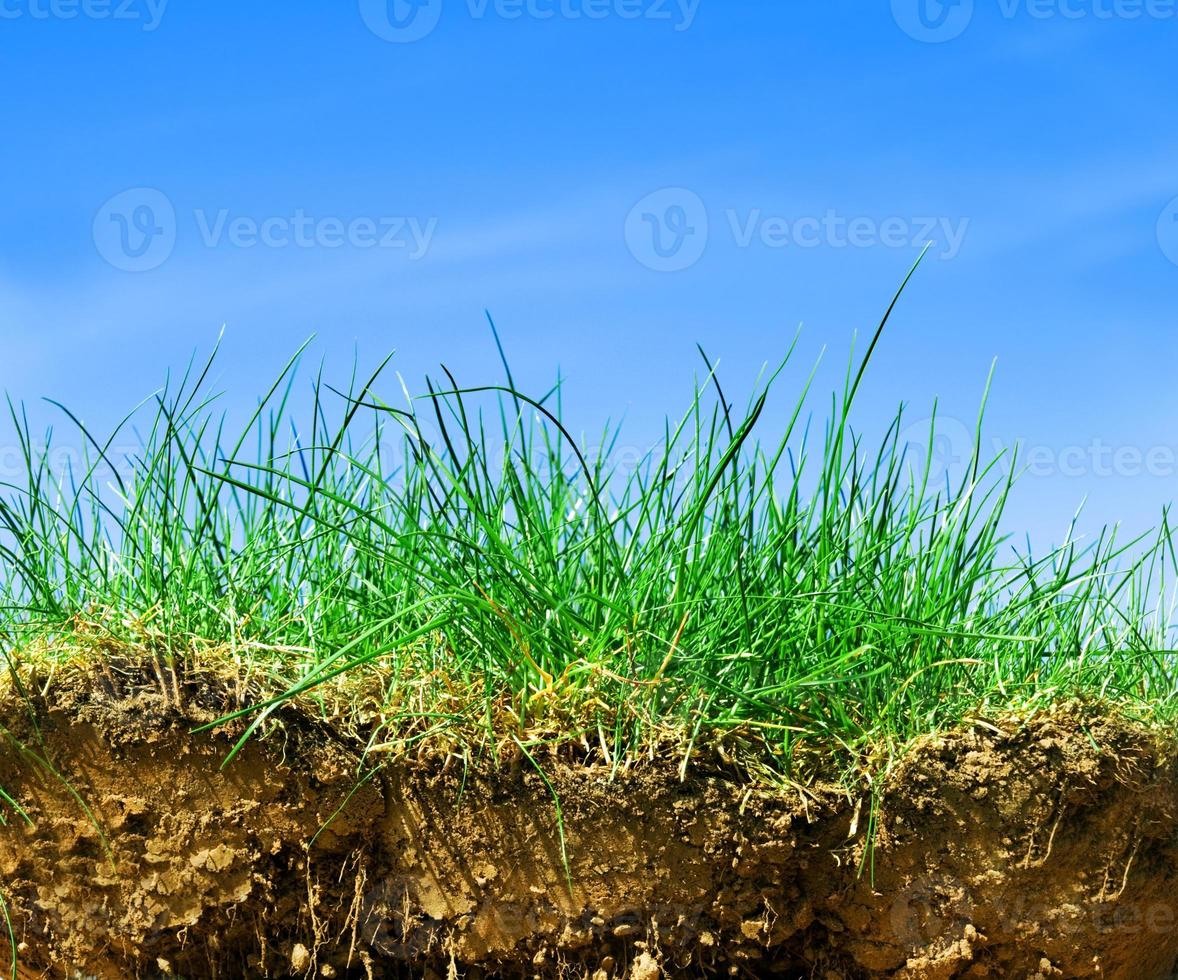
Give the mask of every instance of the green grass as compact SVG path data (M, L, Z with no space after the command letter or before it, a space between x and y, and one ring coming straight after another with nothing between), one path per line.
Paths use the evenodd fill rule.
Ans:
M1120 543L1114 531L1031 558L1003 538L1002 516L1019 462L973 456L960 483L929 486L927 461L906 457L899 412L879 446L865 447L851 426L856 394L886 318L853 364L819 434L807 420L807 391L791 393L772 409L786 431L766 445L757 432L784 363L769 366L743 410L731 407L709 362L687 412L667 421L663 441L634 468L613 468L614 428L592 454L561 423L561 386L532 398L505 382L465 388L447 373L413 398L389 374L389 361L337 388L316 375L309 407L292 404L299 357L292 359L239 434L232 434L207 388L213 361L192 365L104 439L84 429L90 460L82 471L54 472L21 410L9 405L28 471L3 487L0 503L0 630L13 684L79 665L119 671L138 663L168 691L202 671L232 677L265 699L241 710L261 730L277 705L294 697L387 752L425 739L521 747L562 739L583 743L612 761L671 738L686 757L692 745L723 740L788 776L812 769L816 758L842 767L973 714L1089 696L1148 719L1169 719L1176 698L1169 594L1176 565L1166 520L1152 539ZM128 461L110 457L134 426L142 446Z

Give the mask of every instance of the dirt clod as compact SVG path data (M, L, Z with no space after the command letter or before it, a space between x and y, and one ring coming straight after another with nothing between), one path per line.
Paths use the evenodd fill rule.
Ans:
M657 980L661 975L661 971L656 960L649 953L643 952L636 957L631 967L630 975L633 980Z

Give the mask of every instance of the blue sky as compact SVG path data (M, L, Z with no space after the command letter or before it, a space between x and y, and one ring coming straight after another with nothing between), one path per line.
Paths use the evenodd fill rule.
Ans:
M936 242L890 326L857 408L860 427L876 432L902 400L915 424L939 397L949 457L958 451L996 357L986 441L1035 451L1010 518L1041 542L1056 541L1084 497L1088 524L1121 520L1133 532L1151 526L1178 487L1178 389L1171 377L1178 350L1178 106L1173 99L1176 0L902 0L869 4L847 0L420 0L263 4L145 0L0 0L0 67L5 83L0 240L0 386L17 399L59 398L102 429L227 327L218 380L229 407L248 405L302 339L316 333L315 353L346 374L354 352L370 363L391 349L411 386L443 360L464 382L487 382L499 372L483 309L498 322L519 382L542 390L561 369L572 424L590 431L623 414L634 446L651 440L663 414L686 406L702 342L734 392L749 389L761 362L777 358L803 325L792 386L825 348L819 391L838 384L854 331L870 332L925 237ZM784 389L766 419L770 429L789 409L793 392Z

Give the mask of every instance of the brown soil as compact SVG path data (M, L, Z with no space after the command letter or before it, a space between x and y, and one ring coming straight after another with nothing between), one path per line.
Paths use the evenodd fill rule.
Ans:
M837 793L755 785L718 763L698 762L681 782L675 761L649 761L615 773L589 759L536 756L560 802L562 823L544 777L525 759L484 765L444 759L397 763L358 787L354 749L295 713L220 771L234 733L190 735L191 723L156 693L114 697L97 685L74 683L56 691L35 726L26 705L9 697L0 716L11 735L0 739L0 784L34 819L31 828L7 807L0 831L0 883L18 940L23 976L170 977L559 976L651 980L663 976L874 978L1172 978L1178 961L1178 770L1143 730L1066 709L1025 722L985 721L917 746L887 781L878 808ZM877 845L864 853L873 826ZM92 809L91 820L69 787Z

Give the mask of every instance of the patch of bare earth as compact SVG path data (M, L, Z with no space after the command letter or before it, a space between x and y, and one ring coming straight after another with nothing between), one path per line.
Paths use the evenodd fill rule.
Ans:
M1165 980L1178 964L1178 770L1145 733L1111 720L1081 722L1065 710L1024 724L984 723L920 745L890 778L873 818L870 800L752 785L724 767L700 761L681 782L675 761L652 761L611 774L602 763L536 756L560 801L561 822L546 780L526 760L492 767L443 760L395 764L358 787L355 749L296 714L220 770L236 731L192 736L190 720L148 691L119 697L80 681L58 691L34 716L14 697L3 705L0 786L29 812L32 828L7 809L0 835L0 880L19 947L22 975L120 977L614 977L711 976L855 978L1089 978Z

